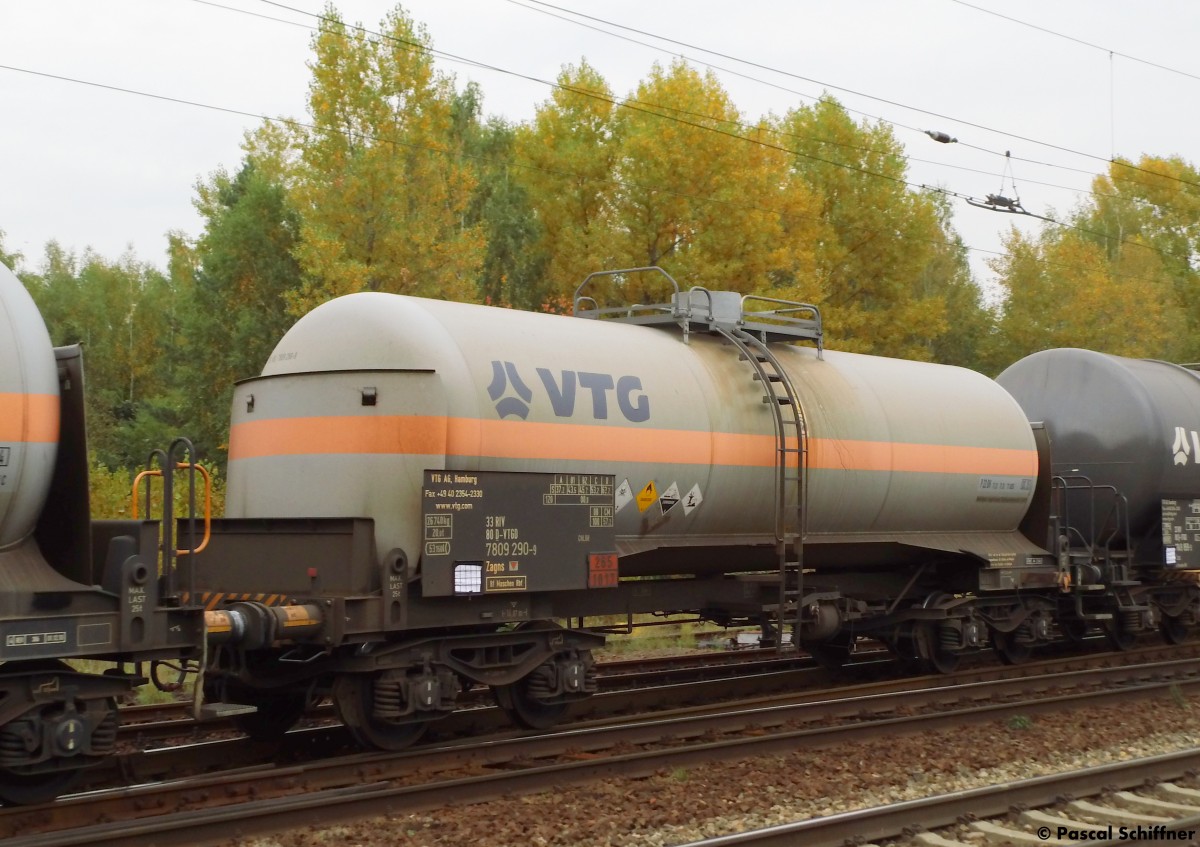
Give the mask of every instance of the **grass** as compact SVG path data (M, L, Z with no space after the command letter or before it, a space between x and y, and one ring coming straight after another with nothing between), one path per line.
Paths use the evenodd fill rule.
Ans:
M634 619L634 630L628 634L609 634L605 648L596 652L599 658L619 658L633 654L661 653L666 654L714 646L699 641L697 635L714 630L711 625L695 622L694 616L679 616L673 621L671 617L636 615ZM628 622L625 617L588 619L587 624L591 626L622 626ZM730 629L727 638L732 638L735 631Z
M180 699L178 695L161 691L151 682L134 689L132 702L138 705L147 705L168 703ZM71 659L66 662L78 672L99 676L108 670L117 668L117 663L93 660Z
M1009 729L1016 731L1021 731L1030 729L1033 725L1033 720L1029 717L1025 715L1013 715L1007 719L1006 723Z

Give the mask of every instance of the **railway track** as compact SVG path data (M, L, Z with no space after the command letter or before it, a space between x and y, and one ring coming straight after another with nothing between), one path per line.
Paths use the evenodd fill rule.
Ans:
M1121 845L1148 844L1200 845L1200 789L1195 778L1200 769L1200 749L1066 772L808 820L802 822L693 842L680 847L837 847L870 842L895 847L980 847L984 845L1019 847L1054 847L1065 844Z
M780 690L793 690L832 685L835 680L874 676L907 679L885 649L869 645L862 647L842 673L830 673L805 654L781 655L773 649L751 649L601 662L598 667L600 691L607 694L653 688L671 693L659 707L670 707L677 700L686 702L690 695L686 688L671 690L671 686L697 685L694 696L722 700ZM139 747L164 740L192 739L239 732L233 719L207 720L200 724L192 719L192 701L180 700L167 703L123 706L118 737L129 746ZM1158 645L1140 647L1111 655L1114 662L1137 662L1182 655L1200 656L1200 644L1176 646ZM973 679L1016 672L990 662L984 655L968 658L961 671L944 679ZM1083 668L1091 654L1067 653L1059 657L1050 652L1045 659L1021 667L1041 670ZM611 697L577 704L571 713L578 718L613 710ZM336 720L332 707L326 702L311 709L307 718L318 721ZM484 690L468 691L469 703L482 707L490 706L490 696ZM630 708L646 705L643 698L631 698ZM736 687L724 692L722 682ZM442 724L454 726L454 718Z
M504 737L436 744L406 754L362 754L287 766L262 766L200 778L90 793L36 809L0 810L0 836L7 836L6 847L52 844L212 843L233 833L261 832L383 813L395 814L617 776L630 776L724 759L748 757L798 748L816 749L874 737L1070 708L1083 704L1159 695L1168 690L1200 691L1200 678L1192 658L1125 666L1001 677L993 680L932 685L921 679L900 690L882 691L863 686L723 710L693 709L645 720L598 723L530 737ZM875 683L876 689L896 683Z
M136 722L123 725L121 739L128 751L85 773L79 788L93 789L204 774L238 762L248 766L265 763L292 763L351 752L355 747L327 704L310 713L309 725L289 733L283 741L256 742L243 738L232 721L195 722L189 717L190 703L128 708ZM573 722L623 720L623 716L706 704L707 709L749 697L791 699L800 691L815 691L818 697L832 685L830 674L805 657L782 658L768 650L741 663L689 661L678 666L665 660L608 663L601 677L601 693L573 707ZM483 691L476 708L466 708L431 726L431 733L440 740L510 737L516 733L507 714L492 706L490 697ZM879 650L864 651L847 673L864 677L884 676L874 690L892 690L912 685Z
M652 667L618 664L597 696L574 705L570 717L574 725L625 721L632 715L655 713L664 717L722 710L734 702L764 707L811 698L828 698L835 686L854 685L862 697L920 688L941 687L1083 670L1099 662L1112 665L1146 663L1174 658L1200 658L1200 643L1180 646L1149 646L1118 654L1090 654L1053 657L1016 668L984 662L950 676L907 677L892 663L881 660L876 652L869 650L837 677L801 658L795 667L774 665L771 660L758 656L759 672L750 676L705 674L692 681L665 681L670 677L659 675L659 685L609 685L616 677L660 673ZM128 751L87 772L77 788L87 790L204 775L237 764L248 767L270 763L291 764L349 753L357 749L328 710L317 715L317 723L289 733L283 741L256 742L243 738L230 722L200 725L183 718L126 726L123 741ZM485 741L490 737L511 737L516 734L507 715L492 706L463 710L431 726L432 741L474 740ZM162 715L152 708L140 714ZM683 678L699 669L684 669Z

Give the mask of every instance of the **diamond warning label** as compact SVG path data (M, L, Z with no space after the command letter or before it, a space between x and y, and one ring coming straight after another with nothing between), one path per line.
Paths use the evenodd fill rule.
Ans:
M634 496L628 479L623 479L617 488L615 494L615 511L620 512L628 503L633 501Z
M637 495L635 499L640 512L644 512L652 504L658 499L658 492L652 479Z
M680 493L679 488L676 482L672 482L670 486L664 491L659 500L660 507L664 515L677 505L680 499Z

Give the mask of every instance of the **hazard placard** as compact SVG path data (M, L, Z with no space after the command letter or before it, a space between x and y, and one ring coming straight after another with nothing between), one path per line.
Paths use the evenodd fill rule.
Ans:
M652 479L637 495L635 499L640 512L644 512L652 504L658 499L658 492Z
M615 492L614 499L615 511L620 512L628 503L633 501L634 497L631 486L628 479L623 479Z
M677 505L680 499L680 492L676 482L672 482L659 499L660 507L663 515L670 511L670 509Z

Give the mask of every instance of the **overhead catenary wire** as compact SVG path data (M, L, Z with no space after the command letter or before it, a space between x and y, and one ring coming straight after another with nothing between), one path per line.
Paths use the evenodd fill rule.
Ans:
M780 84L695 58L679 52L678 57L724 73L785 92L816 103L826 102L829 98L800 91ZM549 10L528 5L518 0L505 0L511 4L613 37L654 50L662 50L658 46L573 19ZM847 106L838 104L849 113L939 140L938 135L949 135L933 130L923 129ZM995 175L990 172L946 162L921 158L905 154L903 158L907 161L976 174ZM1058 165L1020 156L1011 158L1040 166L1094 176L1095 170ZM1075 194L1089 194L1093 196L1110 196L1079 188L1043 181L1028 179L1029 183L1071 192ZM1010 155L975 144L955 141L963 146L988 154L1006 157ZM826 139L804 139L832 145L873 152L883 152ZM209 5L211 0L194 0ZM787 137L802 138L788 132ZM648 33L651 38L663 38ZM593 20L600 20L590 16L583 16ZM701 52L710 52L703 48L699 48ZM550 6L544 2L540 6Z
M0 64L0 69L68 83L83 85L118 93L145 97L164 102L261 120L267 122L314 130L320 129L306 121L268 116L260 113L144 91L4 64ZM773 209L723 201L711 196L697 196L654 185L655 191L665 194L740 210L760 211L787 219L812 219L816 216L804 216ZM459 150L453 150L374 136L365 136L371 140L443 155L450 155L492 163L488 157L470 155ZM999 258L1012 258L1008 253L968 245L962 242L939 239L920 239L927 243ZM508 160L504 163L506 167L540 172L572 179L580 179L581 174ZM647 188L635 182L611 176L601 181L624 187ZM1039 258L1036 263L1049 267L1075 269L1071 265ZM930 189L926 186L917 186L940 193L961 198L968 196L942 189ZM1121 279L1153 283L1159 280L1116 275Z
M64 82L78 84L119 93L145 97L165 102L260 120L296 128L321 131L321 127L309 122L290 118L272 117L261 113L170 96L30 69L0 64L0 70L12 71ZM359 132L356 137L373 142L405 147L410 149L442 155L460 157L490 164L495 163L491 157L466 153L462 150L404 141L389 137ZM815 216L803 216L768 208L728 202L709 196L702 196L676 191L656 185L654 191L673 196L721 205L744 211L757 211L795 219L813 219ZM579 173L554 169L510 160L503 164L522 170L527 170L575 179L581 177ZM646 189L650 187L615 177L608 177L603 181L626 187ZM349 130L340 133L349 136Z
M31 74L78 84L82 84L128 94L144 96L163 101L254 118L268 122L275 122L300 127L317 128L310 124L292 119L273 118L255 112L214 105L172 96L140 91L133 89L12 66L2 65L3 69ZM759 211L786 217L798 217L772 209L731 203L712 197L704 197L664 189L654 185L654 190L699 201L720 204L731 208L754 209ZM963 249L977 253L1004 257L1004 253L965 245L957 238L952 242L941 239L920 239L956 249ZM924 188L919 185L884 174L879 174L857 167L810 156L808 157L839 167L846 167L868 175L882 177L915 189ZM579 175L510 161L511 166L521 169L537 170L577 179ZM381 138L375 140L418 147L436 153L447 154L452 151L421 145L413 145L393 139ZM634 182L614 177L610 177L604 181L620 186L646 189ZM491 68L491 65L460 57L455 59L478 67ZM266 16L256 15L275 21L312 30L309 26ZM752 143L762 143L757 140L727 132L723 134ZM641 109L660 118L679 120L669 115L664 115L649 109ZM770 145L786 153L794 155L807 155L776 145ZM416 49L429 49L424 46L409 42L408 47ZM311 17L322 19L320 15L292 9ZM523 75L527 78L548 85L556 84ZM950 196L963 196L941 189L934 189ZM625 105L612 98L604 98L618 105ZM469 156L469 158L484 160L485 157ZM594 97L592 92L576 91ZM713 128L700 125L700 129L711 130ZM371 32L360 27L354 27L366 33ZM461 151L455 150L454 155L463 155ZM291 8L278 3L273 4L285 8ZM344 27L341 21L336 22ZM244 11L234 9L230 11Z
M366 34L378 38L386 38L400 43L412 49L423 51L435 57L477 68L494 72L551 87L565 90L564 86L555 81L544 79L451 53L410 40L396 38L376 31L338 21L344 26L360 30ZM734 121L719 116L705 115L679 109L678 107L647 103L631 98L603 98L614 104L635 110L639 107L643 107L647 110L659 110L683 114L703 120L709 120L729 123L753 130L757 130L757 125ZM196 3L302 28L312 31L317 31L315 27L226 5L212 0L192 0ZM740 76L748 80L764 84L815 102L821 102L827 99L810 95L760 79L706 63L681 55L682 58ZM826 139L800 136L782 131L782 136L865 152L886 154L890 152ZM992 172L944 162L914 157L907 154L903 156L906 161L932 165L937 167L984 175L996 175ZM330 22L335 20L321 14L307 11L277 0L260 0L262 3L319 20ZM1075 194L1089 194L1095 196L1112 196L1050 182L1027 179L1029 183L1071 192ZM856 110L846 110L888 124L923 134L928 134L929 130L923 130ZM1047 163L1020 157L1011 158L1051 168L1057 168L1094 176L1096 172ZM591 29L645 46L657 49L652 45L594 27L587 26ZM1008 156L974 144L959 142L962 146L999 156ZM799 151L791 150L795 154L811 158L841 167L855 167L850 165L824 160ZM600 94L582 89L573 89L575 93L600 99ZM534 9L514 0L506 0L515 5L541 12L542 10ZM573 23L578 23L562 16L547 12L542 13ZM925 186L920 186L929 190L941 190ZM913 183L906 183L911 187L918 187ZM953 192L949 192L949 196L957 196ZM700 47L702 52L709 52ZM662 117L669 117L663 113ZM551 5L545 3L539 5Z
M1015 18L1009 15L969 3L964 0L950 0L958 5L993 16L1063 39L1115 56L1152 67L1163 71L1200 81L1200 75L1169 66L1164 64L1118 51L1110 47L1103 46L1045 27Z
M277 0L260 0L262 3L311 17L323 22L359 31L367 35L395 42L407 48L493 70L601 101L617 106L726 136L807 159L898 183L915 190L927 190L966 200L970 205L996 210L996 204L989 204L986 199L972 198L964 194L913 182L857 166L828 159L699 123L667 114L673 112L695 115L672 107L646 103L628 98L620 99L580 88L542 79L451 54L408 39L397 38L359 25L349 25L339 19L297 8ZM1028 212L1021 208L1020 213L1025 216L1035 218L1055 226L1114 241L1111 236L1048 217ZM1117 244L1148 250L1167 258L1171 258L1157 248L1136 240L1116 239ZM701 119L724 123L736 123L717 116L703 115ZM220 5L208 0L194 0L209 5ZM1006 167L1010 167L1011 157L1006 151ZM529 0L543 5L551 5L538 0ZM953 246L946 242L935 242ZM853 147L860 150L869 148ZM236 11L230 7L220 7Z
M1079 150L948 115L820 80L726 53L675 39L563 7L541 0L505 0L511 4L530 8L529 4L548 8L687 48L699 51L783 76L803 81L939 119L949 121L1037 145L1102 162L1112 162L1113 158ZM1200 183L1176 177L1169 178L1199 189ZM996 151L981 147L975 147L981 151L996 154ZM1127 165L1135 170L1143 170L1134 165Z

